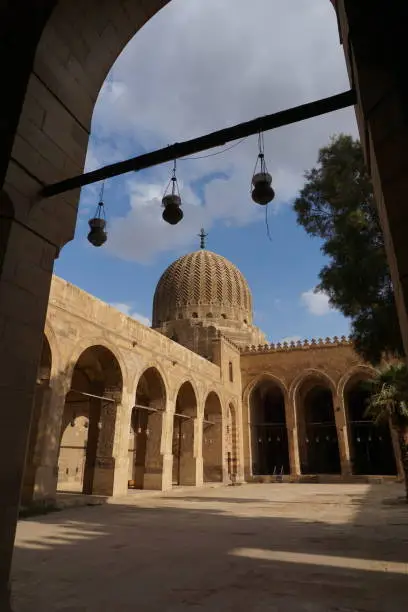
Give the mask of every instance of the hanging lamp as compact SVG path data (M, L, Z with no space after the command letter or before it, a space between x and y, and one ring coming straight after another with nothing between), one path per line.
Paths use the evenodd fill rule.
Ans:
M263 133L259 132L258 141L259 152L252 179L252 200L259 205L266 205L274 199L275 193L271 185L272 181L272 177L269 173L267 169L264 154L264 140Z
M106 220L104 204L103 200L104 182L101 188L99 200L95 214L93 218L88 221L90 231L87 237L88 241L94 246L97 247L101 246L105 243L107 239L106 226Z
M162 215L163 220L172 225L175 225L181 221L184 215L181 209L181 199L176 176L176 160L174 160L172 175L162 200L162 205L164 208ZM166 193L170 186L171 183L171 193Z

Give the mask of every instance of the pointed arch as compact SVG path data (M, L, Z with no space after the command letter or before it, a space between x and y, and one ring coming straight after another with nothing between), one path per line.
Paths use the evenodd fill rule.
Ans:
M102 336L99 335L95 336L89 336L81 339L71 352L65 366L65 374L68 382L71 382L75 366L80 358L86 351L95 347L99 347L109 352L117 363L121 374L121 388L127 388L128 386L129 376L126 361L117 346L113 342Z
M61 429L59 458L58 486L59 490L75 490L87 493L111 495L113 491L115 462L113 457L117 418L117 407L121 402L123 387L123 376L120 364L114 353L108 348L100 344L85 347L79 354L71 369L70 388L66 396Z
M329 387L335 397L336 393L336 385L332 378L325 372L318 369L310 368L302 371L291 383L289 389L289 398L294 399L296 394L300 387L307 379L319 381L323 384L325 384Z
M146 489L163 489L163 415L167 406L167 390L165 380L156 365L151 365L144 368L138 378L135 394L135 403L132 410L129 437L129 451L128 484L129 488Z
M343 405L347 424L350 453L351 472L356 475L397 475L396 459L393 446L390 423L375 425L366 413L370 395L370 391L363 383L370 378L374 378L377 372L374 368L364 365L359 365L349 370L341 379L338 386L339 398Z
M214 390L210 390L207 394L204 403L203 433L202 440L203 472L204 482L222 482L224 477L223 446L223 409L220 397Z
M317 369L308 369L300 374L293 382L290 389L291 396L294 402L299 441L299 451L302 474L339 474L341 470L339 444L335 413L336 386L333 380L327 373Z
M178 388L175 403L175 412L173 418L173 436L172 443L173 465L173 485L177 486L182 485L193 485L197 484L197 453L196 445L197 439L196 421L198 414L198 402L197 391L191 380L185 380Z

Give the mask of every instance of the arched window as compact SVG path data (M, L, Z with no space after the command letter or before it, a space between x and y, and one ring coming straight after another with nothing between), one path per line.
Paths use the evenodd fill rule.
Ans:
M221 314L221 316L223 319L227 319L227 318L226 314L222 313L224 314Z
M192 318L198 318L198 316L197 312L193 312L192 314Z
M231 361L229 363L229 378L230 382L233 382L233 365Z
M207 313L206 317L209 318L213 318L213 314L211 313Z

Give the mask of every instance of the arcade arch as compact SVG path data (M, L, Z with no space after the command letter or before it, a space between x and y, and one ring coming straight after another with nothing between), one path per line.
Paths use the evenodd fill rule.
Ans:
M341 470L339 446L334 410L333 397L333 390L329 380L322 376L312 373L298 385L296 397L296 407L299 437L299 447L301 470L302 474L340 474Z
M173 418L173 439L172 443L173 465L172 481L174 486L187 485L194 485L197 483L195 442L196 440L196 422L198 411L196 393L191 382L185 381L179 388L176 399L175 412Z
M370 395L370 391L364 383L369 377L368 373L359 372L349 378L344 387L343 395L349 431L350 455L352 473L356 475L397 475L397 468L389 424L374 424L371 418L366 415L367 406Z
M58 467L58 489L87 493L112 494L115 463L113 454L117 411L117 406L121 401L123 382L120 366L114 354L104 346L96 345L83 350L74 367L71 382L71 387L66 396L62 421Z
M252 475L279 475L288 474L290 470L288 439L286 422L285 395L281 386L277 381L269 377L264 377L253 386L249 399L249 417L252 458Z
M204 482L223 482L223 446L222 407L220 399L217 393L211 391L207 396L204 406L203 431L202 440L203 474L203 478Z
M154 367L150 367L142 373L139 379L136 392L135 404L132 410L129 437L129 451L128 484L129 488L148 489L162 489L163 459L161 451L163 424L163 414L166 408L166 388L160 372Z

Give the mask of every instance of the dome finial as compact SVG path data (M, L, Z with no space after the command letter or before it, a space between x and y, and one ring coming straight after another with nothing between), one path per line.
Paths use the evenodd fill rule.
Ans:
M200 239L200 247L201 249L205 249L205 240L208 235L208 234L205 233L204 228L201 228L200 233L198 235Z

